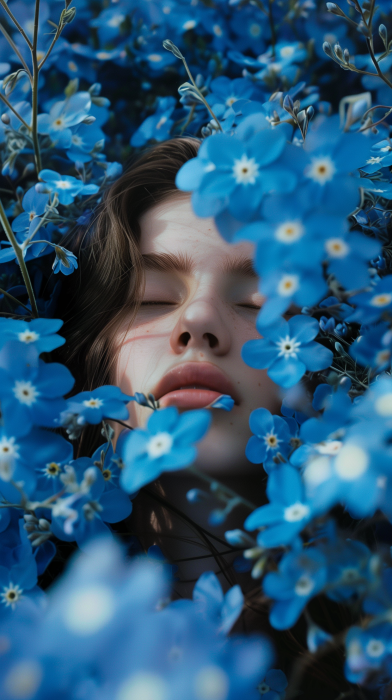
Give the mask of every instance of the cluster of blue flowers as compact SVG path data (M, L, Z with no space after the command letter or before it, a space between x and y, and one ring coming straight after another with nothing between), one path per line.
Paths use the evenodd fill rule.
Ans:
M261 581L260 594L270 600L270 624L279 631L291 628L304 616L310 661L344 643L346 680L384 693L392 680L392 564L389 546L392 515L392 262L391 250L392 152L391 131L392 65L387 2L349 0L348 9L321 0L272 3L169 0L66 3L1 0L0 77L0 221L3 231L0 248L0 695L8 700L80 699L227 700L283 697L288 682L280 670L270 668L274 658L267 639L226 637L242 610L243 595L237 586L224 595L213 573L202 574L191 600L169 603L166 579L158 566L142 561L123 563L112 526L128 517L138 490L166 471L190 468L211 422L211 410L179 412L174 408L161 409L142 393L128 396L112 385L71 396L74 380L66 366L46 361L46 355L63 344L55 309L62 276L74 273L79 261L60 242L73 225L86 226L107 185L122 173L122 163L136 149L177 136L194 134L202 140L198 155L182 167L175 180L179 189L191 193L193 209L199 217L212 217L227 242L251 241L255 247L254 263L264 301L255 326L261 337L244 344L242 358L249 366L266 371L282 392L281 416L260 407L251 414L247 458L266 472L268 503L258 508L214 480L210 487L218 506L210 515L211 525L221 523L239 503L250 510L242 529L226 531L227 542L243 552L241 566ZM354 624L336 636L313 621L307 604L319 595L347 607ZM85 551L47 595L41 585L63 541ZM127 421L130 400L153 409L146 428L123 432L114 451L109 421ZM101 425L105 441L91 456L74 458L73 443L88 425ZM230 410L234 400L224 395L211 408ZM341 512L359 527L348 532L336 514ZM187 496L195 504L204 494L195 488Z

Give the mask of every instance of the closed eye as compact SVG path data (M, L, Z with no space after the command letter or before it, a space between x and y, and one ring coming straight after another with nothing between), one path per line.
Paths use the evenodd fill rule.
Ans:
M163 305L175 305L175 303L174 302L164 301L142 301L140 305L143 306Z
M251 309L260 310L261 306L260 305L250 304L239 304L237 305L243 308L247 308Z

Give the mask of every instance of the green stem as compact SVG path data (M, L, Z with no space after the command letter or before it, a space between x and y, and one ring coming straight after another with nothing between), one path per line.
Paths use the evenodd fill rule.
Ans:
M275 59L275 56L276 34L274 22L273 20L272 9L273 0L268 0L268 13L269 21L271 36L271 42L272 58Z
M0 30L21 62L31 82L32 80L32 76L30 70L25 61L19 49L11 37L0 22Z
M19 114L5 96L1 93L0 94L0 98L15 115L30 132L31 128Z
M41 61L38 66L38 70L41 70L42 67L48 58L51 53L56 42L60 36L62 29L58 26L54 36L54 37L47 51L47 52Z
M392 88L392 84L386 77L382 72L380 68L374 53L371 39L366 38L369 53L378 75L390 88Z
M32 133L32 138L34 146L35 158L37 174L42 170L42 165L38 137L37 123L38 111L38 86L39 72L37 56L38 27L39 17L40 0L35 0L35 6L34 29L32 51L33 74L32 97L32 123L31 127Z
M24 308L30 313L31 313L31 311L28 307L6 291L1 288L0 289L0 294L2 294L16 303Z
M203 103L207 109L218 126L220 131L223 131L220 123L210 106L197 86L190 71L184 56L182 56L182 61L189 78L201 99L202 99Z
M0 4L11 20L15 25L25 40L30 49L32 48L32 44L30 40L26 34L23 29L14 16L10 9L9 9L5 0L0 0Z
M23 252L16 239L10 225L2 204L0 199L0 222L2 225L6 235L14 250L18 261L29 298L31 305L33 317L37 318L39 315L34 293L33 289L26 265L23 255Z
M239 503L240 503L252 511L258 507L248 500L240 496L234 491L215 479L209 476L205 473L193 466L188 467L188 471L196 476L205 482L209 484L210 487L218 484L220 491L232 499L237 499Z

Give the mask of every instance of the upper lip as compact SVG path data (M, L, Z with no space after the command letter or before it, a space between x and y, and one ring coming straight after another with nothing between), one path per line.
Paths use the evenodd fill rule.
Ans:
M201 362L189 362L177 366L168 371L159 382L156 386L153 392L154 398L158 400L170 392L184 388L190 388L197 385L210 390L229 395L238 403L238 396L232 383L224 373L217 367L211 363Z

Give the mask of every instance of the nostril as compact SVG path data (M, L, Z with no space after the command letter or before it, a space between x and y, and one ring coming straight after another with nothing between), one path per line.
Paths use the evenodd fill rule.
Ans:
M218 344L218 340L216 336L210 333L205 333L203 336L203 338L207 339L209 344L210 348L215 348Z
M183 332L179 337L179 344L184 347L186 347L188 344L191 336L190 335L188 332Z

